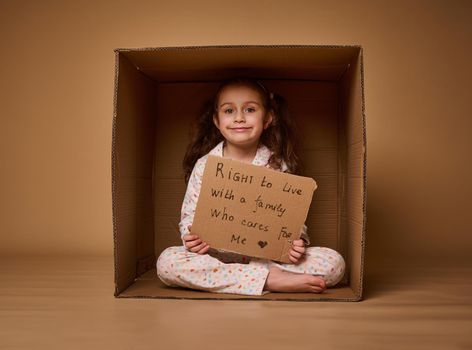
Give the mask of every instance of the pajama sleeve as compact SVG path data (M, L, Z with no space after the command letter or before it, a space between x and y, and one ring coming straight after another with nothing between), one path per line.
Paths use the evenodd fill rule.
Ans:
M303 223L300 239L302 239L308 247L309 244L310 246L310 239L307 233L307 226L304 224Z
M196 207L201 187L202 178L204 165L205 165L203 160L199 159L195 165L190 176L187 187L182 206L181 211L181 220L179 223L179 227L181 238L185 235L190 233L188 228L193 222Z

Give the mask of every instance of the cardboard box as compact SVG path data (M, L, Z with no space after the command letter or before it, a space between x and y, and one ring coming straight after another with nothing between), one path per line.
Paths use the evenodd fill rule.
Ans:
M127 49L116 49L115 86L112 151L112 186L115 272L115 297L127 297L214 299L302 300L360 301L362 296L366 211L366 139L364 105L362 48L358 46L215 46L211 47L190 47ZM160 253L169 246L182 244L178 228L181 206L186 186L183 179L182 161L188 142L190 124L201 109L203 102L212 96L221 80L240 75L258 78L271 90L280 94L287 99L301 139L304 175L316 179L318 187L306 221L312 245L333 248L343 255L347 266L344 280L334 288L329 288L323 294L301 293L271 293L258 297L213 293L165 287L156 276L155 263Z

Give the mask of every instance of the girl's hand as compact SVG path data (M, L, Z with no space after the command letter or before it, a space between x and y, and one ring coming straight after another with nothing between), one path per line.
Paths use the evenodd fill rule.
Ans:
M289 259L292 263L297 264L300 262L304 255L306 250L304 241L300 239L292 241L292 246L289 252Z
M183 238L186 249L194 253L200 254L204 254L207 253L210 248L210 246L199 238L198 235L192 234L187 234L182 237ZM191 229L191 226L188 226L189 230Z

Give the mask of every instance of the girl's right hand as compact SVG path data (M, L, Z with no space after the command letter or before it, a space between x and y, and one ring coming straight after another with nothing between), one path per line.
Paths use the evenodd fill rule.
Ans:
M186 248L187 249L192 252L195 253L199 254L203 254L207 253L210 248L210 246L205 242L200 239L198 235L192 234L187 234L182 237ZM190 225L189 228L189 232L191 228L191 226Z

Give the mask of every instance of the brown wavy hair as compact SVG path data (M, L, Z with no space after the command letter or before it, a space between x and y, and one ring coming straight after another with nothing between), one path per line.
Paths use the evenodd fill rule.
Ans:
M220 95L224 88L231 86L246 86L258 92L261 98L266 113L271 111L273 115L273 120L267 129L265 129L261 135L259 142L263 144L273 152L269 160L270 167L277 170L281 169L283 161L287 166L287 172L294 174L300 174L300 161L298 156L295 132L295 126L289 115L288 105L285 99L281 96L275 93L269 92L265 86L259 81L251 78L233 78L220 84L213 98L204 104L202 112L192 125L191 132L191 141L188 146L183 162L183 167L186 183L188 182L194 166L198 159L208 153L220 142L225 140L214 124L213 119L217 114Z

